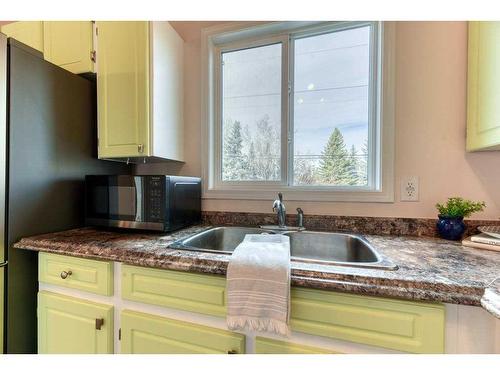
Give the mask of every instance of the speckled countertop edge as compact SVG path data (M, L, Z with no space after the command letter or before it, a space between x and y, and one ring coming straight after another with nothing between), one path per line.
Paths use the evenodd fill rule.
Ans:
M385 297L481 306L496 315L500 309L500 301L492 297L491 293L484 294L486 286L494 272L500 272L500 254L495 252L480 251L463 247L456 243L437 239L387 236L366 236L377 249L382 256L393 261L401 267L396 271L384 271L371 269L292 262L292 285L297 286ZM108 231L91 228L83 228L25 238L13 245L17 248L102 260L116 261L139 266L194 272L225 275L230 255L171 249L167 247L175 241L207 228L207 226L196 226L165 235L140 234Z

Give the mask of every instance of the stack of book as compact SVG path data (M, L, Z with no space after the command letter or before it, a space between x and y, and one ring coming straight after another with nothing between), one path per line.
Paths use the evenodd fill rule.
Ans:
M462 241L462 245L470 247L473 247L481 249L497 251L500 251L500 238L494 237L489 235L485 233L481 233L479 234L470 236L463 240Z

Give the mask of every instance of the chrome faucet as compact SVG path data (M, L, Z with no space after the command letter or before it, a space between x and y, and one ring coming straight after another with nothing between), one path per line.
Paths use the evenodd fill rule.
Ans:
M283 196L281 192L279 192L278 195L278 199L276 199L273 203L273 211L277 213L278 221L278 225L281 229L286 227L286 211L285 206L283 203Z

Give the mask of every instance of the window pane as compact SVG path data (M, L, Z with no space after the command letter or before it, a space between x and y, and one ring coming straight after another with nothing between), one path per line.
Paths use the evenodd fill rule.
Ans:
M367 175L369 100L370 62L370 26L357 28L297 39L294 45L294 185L367 186Z
M280 43L271 45L223 53L222 58L222 178L225 181L272 181L281 180L281 71L282 47Z

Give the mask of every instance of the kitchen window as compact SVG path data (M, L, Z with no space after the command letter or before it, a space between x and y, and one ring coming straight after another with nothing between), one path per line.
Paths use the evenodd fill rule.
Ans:
M279 190L284 192L287 199L305 200L360 201L391 201L393 197L392 165L393 141L390 81L386 75L389 58L383 24L379 22L334 22L299 25L295 22L283 22L207 35L205 44L207 72L206 136L205 196L210 197L259 199L267 197Z

